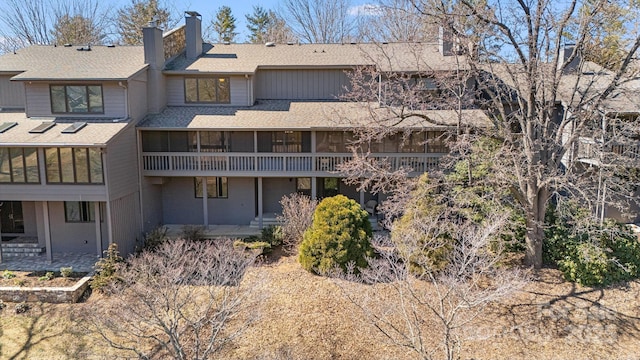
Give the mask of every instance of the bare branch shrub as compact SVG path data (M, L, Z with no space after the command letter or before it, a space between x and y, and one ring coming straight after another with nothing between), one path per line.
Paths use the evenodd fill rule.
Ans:
M203 239L205 227L200 225L183 225L180 232L180 238L191 241L195 241Z
M313 214L318 203L318 201L309 197L309 196L297 193L293 193L288 195L283 196L280 202L282 209L282 214L277 215L277 220L281 227L283 238L283 246L287 252L293 253L297 252L298 246L302 240L305 231L311 226L313 219Z
M180 240L162 243L154 252L147 251L119 266L118 270L121 281L109 285L105 291L108 296L99 299L88 315L90 329L95 332L111 347L134 353L140 358L207 359L240 334L252 322L258 318L256 311L251 311L251 317L241 316L243 311L255 305L257 288L261 283L257 277L244 276L255 260L255 255L234 249L230 239L213 241L195 242Z
M370 267L357 276L352 275L347 279L374 284L357 293L351 292L352 287L337 281L343 292L363 313L367 321L378 329L394 346L409 349L423 359L445 358L450 359L458 358L461 349L474 322L492 302L498 301L521 289L526 283L528 276L522 270L505 266L498 235L507 218L505 214L494 214L483 224L468 222L443 227L439 219L419 217L414 218L416 231L398 235L406 247L413 247L412 251L400 253L388 237L378 235L376 241L379 258L370 260ZM430 255L433 247L441 245L441 238L432 235L445 233L449 236L451 245L443 255L444 266L432 266ZM408 267L410 262L422 263L423 272L417 274ZM416 241L416 233L422 232L430 241ZM434 335L438 341L434 344Z

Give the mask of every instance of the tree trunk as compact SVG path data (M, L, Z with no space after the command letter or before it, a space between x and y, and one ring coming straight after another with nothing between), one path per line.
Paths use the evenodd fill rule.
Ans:
M535 269L540 269L542 266L542 246L544 239L544 225L547 202L548 191L545 187L537 191L534 196L529 199L531 206L530 210L527 213L527 219L526 221L527 229L525 245L525 265L531 266Z

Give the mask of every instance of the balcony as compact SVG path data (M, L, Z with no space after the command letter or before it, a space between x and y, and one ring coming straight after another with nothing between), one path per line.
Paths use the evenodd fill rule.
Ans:
M590 138L582 137L579 139L577 155L580 160L586 163L594 164L598 164L603 161L608 162L615 162L616 158L630 160L640 160L640 143L636 141L631 141L624 143L616 142L618 143L611 142L603 146L601 141Z
M350 160L353 155L345 153L201 153L142 152L143 175L148 176L249 176L278 177L287 176L294 177L329 176L337 171L338 165ZM411 174L417 175L437 167L439 163L439 158L445 155L438 153L388 153L384 154L376 154L372 158L376 160L388 160L393 170L402 167L414 169Z

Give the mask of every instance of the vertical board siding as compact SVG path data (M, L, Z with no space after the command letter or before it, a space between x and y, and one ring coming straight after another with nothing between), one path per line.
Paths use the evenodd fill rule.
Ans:
M331 100L335 99L343 92L343 88L349 84L348 76L340 69L327 69L311 70L261 70L257 72L254 92L256 99L278 99L301 100Z
M128 97L130 112L130 116L135 123L141 120L148 112L147 89L147 76L145 72L128 81Z
M71 117L75 116L80 117L109 117L118 118L126 116L125 94L124 89L115 82L107 83L102 83L103 98L104 114L79 113L77 114L62 114L66 117ZM49 83L34 83L25 85L26 93L26 101L27 105L26 110L27 116L52 116ZM96 84L100 82L57 82L54 84L71 84Z
M105 181L108 187L108 191L110 200L122 197L138 190L138 163L136 139L136 134L134 126L130 126L117 135L108 143L106 151L106 160L104 166L107 166L107 177Z
M182 106L186 105L207 106L226 106L230 105L237 106L246 106L249 101L249 91L246 78L242 76L230 76L230 104L185 104L184 83L184 77L178 76L171 76L167 78L167 100L169 106ZM216 77L221 75L212 75Z
M15 81L13 82L9 79L14 75L9 75L7 76L0 76L0 107L19 108L24 108L25 104L24 93L24 83Z
M105 166L107 167L107 176L106 181L108 189L113 242L117 243L121 253L126 254L133 252L138 242L142 241L141 216L141 208L139 203L138 180L138 163L135 127L130 126L111 140L107 146Z
M119 251L123 254L128 254L133 253L137 246L142 246L142 233L139 222L141 209L140 208L138 198L138 193L135 192L110 202L110 210L112 229L113 242L117 244Z

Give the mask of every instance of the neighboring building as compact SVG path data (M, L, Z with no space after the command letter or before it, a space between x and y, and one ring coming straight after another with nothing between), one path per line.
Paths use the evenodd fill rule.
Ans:
M231 224L261 227L280 210L279 201L283 195L298 191L318 198L342 193L364 204L381 201L381 196L357 191L355 186L342 183L335 167L352 156L346 145L353 124L338 123L338 118L366 118L366 108L357 103L337 101L349 84L348 72L360 65L388 64L385 70L415 74L426 71L445 72L456 68L447 44L266 44L202 44L200 15L189 12L185 26L165 34L153 26L143 29L145 46L32 46L0 57L0 214L2 235L37 240L50 258L54 252L101 253L111 243L117 243L122 253L131 253L142 240L144 233L161 224ZM448 152L440 136L445 129L457 125L458 113L435 109L421 111L425 115L446 125L426 127L419 123L408 142L397 136L372 145L373 157L389 159L393 167L411 167L414 175L438 166L438 158ZM468 121L483 122L489 120L481 110L468 109L464 114ZM433 90L433 84L426 84L425 91Z

